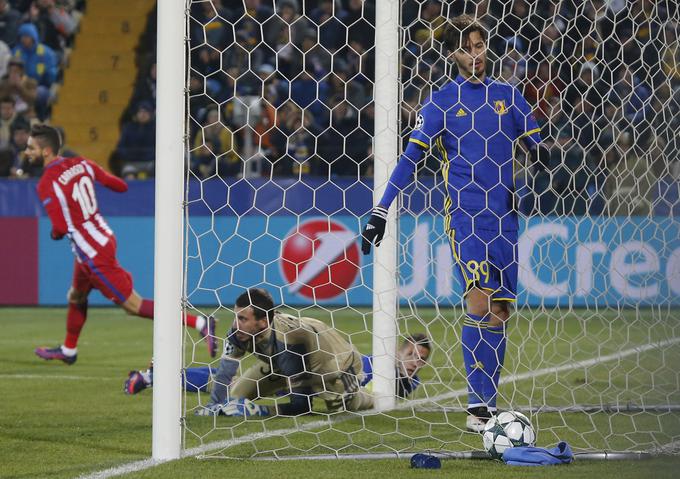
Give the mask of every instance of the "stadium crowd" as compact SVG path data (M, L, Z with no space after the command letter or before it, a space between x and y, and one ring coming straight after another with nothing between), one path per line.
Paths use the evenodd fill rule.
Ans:
M417 110L432 89L455 75L441 58L439 41L447 20L462 13L474 14L489 30L491 75L518 86L533 107L552 157L549 167L543 171L518 169L517 184L522 212L550 214L680 214L680 163L676 130L680 125L680 47L678 43L678 6L673 2L645 0L473 0L467 1L403 0L401 18L404 43L401 53L401 134L405 142L415 123ZM196 177L275 176L370 177L372 172L375 0L215 0L192 3L190 29L190 166ZM0 29L13 59L1 84L0 146L16 134L15 149L25 135L20 118L45 118L49 113L49 87L60 77L59 68L77 24L79 2L71 0L0 1L0 20L15 27ZM128 109L123 116L122 134L114 158L114 170L129 178L154 162L155 102L155 11L151 16L144 43L149 48ZM54 72L35 76L34 59L24 54L22 38L31 39L40 51L54 51ZM439 159L430 154L419 173L439 177ZM25 99L14 93L14 112L6 94L8 81L15 86L21 77ZM0 74L3 70L3 47L0 41Z
M612 0L564 1L488 0L469 1L405 0L402 4L402 24L405 43L401 55L402 107L401 111L402 139L407 140L421 102L426 98L432 85L440 85L452 74L441 59L439 42L447 19L463 13L475 14L489 30L493 75L519 87L535 109L545 141L553 153L549 169L518 177L522 211L549 214L627 214L670 213L680 173L676 132L680 122L680 56L677 6L670 2ZM199 177L246 175L298 176L303 175L366 177L372 173L374 54L375 2L356 0L278 0L245 0L246 7L216 0L194 4L191 28L191 64L192 171ZM432 155L420 173L437 175L440 161Z
M59 86L85 4L84 0L0 0L0 176L21 178L41 176L41 168L28 164L24 154L31 124L49 119L51 106L57 94Z

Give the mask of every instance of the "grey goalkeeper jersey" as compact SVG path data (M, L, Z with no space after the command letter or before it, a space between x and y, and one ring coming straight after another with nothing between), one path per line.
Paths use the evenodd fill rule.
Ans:
M211 397L212 403L223 402L227 397L227 389L238 369L240 359L248 353L253 353L257 359L265 363L273 374L289 377L298 383L310 376L323 378L324 382L333 380L345 373L358 376L360 382L363 375L361 356L354 346L350 344L340 332L321 321L311 318L293 316L276 312L269 328L247 342L242 342L237 339L232 328L225 344L224 354L221 359Z

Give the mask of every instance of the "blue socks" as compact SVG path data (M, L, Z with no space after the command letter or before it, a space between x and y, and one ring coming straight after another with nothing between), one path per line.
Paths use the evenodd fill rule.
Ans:
M467 376L468 390L468 408L477 407L486 405L484 398L485 382L486 374L484 370L484 351L483 330L486 329L486 323L480 316L467 314L464 320L462 334L462 345L463 357Z
M483 394L486 403L490 411L496 411L496 402L498 394L498 385L502 366L503 368L507 339L506 341L505 327L503 325L495 327L487 326L482 333L485 349L484 347L483 359L485 375L485 382Z
M471 314L467 314L464 320L462 335L462 347L468 385L468 408L486 406L491 411L496 410L497 390L501 370L504 362L506 343L505 326L489 327L485 318Z

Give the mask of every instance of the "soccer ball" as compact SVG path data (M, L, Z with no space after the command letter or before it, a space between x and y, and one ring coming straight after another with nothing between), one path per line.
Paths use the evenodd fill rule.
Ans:
M484 447L494 459L500 459L504 451L508 448L512 447L531 446L535 446L536 436L535 431L528 418L519 412L507 411L494 416L487 422L483 432L483 441Z

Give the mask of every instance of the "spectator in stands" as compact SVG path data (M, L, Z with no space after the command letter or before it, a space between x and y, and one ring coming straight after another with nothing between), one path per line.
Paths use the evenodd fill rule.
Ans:
M316 151L316 137L319 130L310 111L303 111L291 100L278 107L277 114L278 128L271 132L272 149L270 159L273 163L272 167L274 175L285 176L308 174L312 172L312 157Z
M444 29L446 19L442 14L442 4L440 0L429 0L421 6L420 17L410 25L410 29L411 37L420 45L430 44L432 39L440 40Z
M585 62L580 67L578 78L572 83L568 87L565 94L566 103L564 107L568 115L572 115L572 108L576 106L582 100L587 102L595 110L595 119L599 118L602 113L601 109L604 102L605 95L602 88L602 84L600 81L600 68L592 62Z
M38 85L35 79L28 77L25 73L24 64L22 60L18 58L12 58L9 63L7 75L0 82L0 98L9 97L13 98L15 102L15 109L17 113L25 115L29 117L35 117L35 104L38 92Z
M156 77L157 69L156 62L153 62L149 67L145 74L139 78L135 85L135 87L132 98L132 104L136 105L145 100L151 102L154 107L156 106Z
M268 64L263 64L258 68L258 73L264 84L263 99L260 105L261 111L254 128L257 136L257 148L262 151L267 155L271 152L272 146L271 134L277 123L276 107L279 105L281 83L272 66Z
M512 77L517 78L520 82L524 82L527 77L527 62L525 56L525 42L520 38L516 36L511 36L504 40L504 50L505 54L502 57L502 62L503 68L509 67L512 72ZM532 104L536 104L528 98L527 99Z
M191 170L199 178L207 178L217 173L222 177L233 177L241 173L242 163L236 152L236 145L234 136L231 131L220 119L217 107L210 107L207 111L202 127L196 134L191 155Z
M261 0L245 0L245 2L238 2L230 1L228 9L233 20L233 26L240 49L245 48L251 57L251 66L256 66L265 62L274 63L276 40L279 32L277 28L271 29L270 26L280 21L273 17L274 13L271 7L267 5L263 5ZM228 55L224 54L223 59L228 60Z
M7 177L11 176L13 159L12 156L12 151L8 149L4 149L0 148L0 177Z
M31 127L28 121L20 117L12 126L12 138L10 148L12 152L13 158L12 176L19 178L40 177L42 174L42 165L28 161L25 151L28 145L28 139L30 135L30 131Z
M6 97L0 97L0 148L4 149L9 147L11 140L11 130L12 126L17 119L17 115L15 109L15 103L12 97L4 96Z
M35 79L40 85L48 88L56 81L58 73L58 65L56 56L53 50L48 46L40 42L38 32L36 26L29 23L25 23L19 28L18 35L18 42L13 51L14 56L23 60L25 66L26 74Z
M345 28L342 24L339 19L344 13L342 9L341 3L334 0L320 0L318 6L310 12L309 17L313 24L319 27L319 45L333 53L345 42Z
M283 77L290 81L297 77L303 68L303 54L300 49L304 38L305 32L309 30L311 26L306 18L300 16L298 12L297 3L293 0L282 0L277 3L277 17L267 23L271 25L269 29L275 39L277 55L278 67L279 71Z
M359 0L348 0L347 7L342 13L339 19L348 29L348 38L351 43L355 43L361 46L361 50L365 51L369 49L373 46L374 42L375 9L373 4Z
M317 40L317 32L315 28L310 28L305 32L301 48L304 55L304 60L309 69L312 73L314 78L321 79L325 77L331 68L331 56L326 49L319 44Z
M232 33L232 26L230 22L232 15L230 11L222 5L222 0L213 0L206 2L193 2L192 9L192 39L196 39L201 43L205 42L222 51L226 46L232 43L234 39Z
M50 88L57 79L58 71L58 63L56 55L50 47L44 44L39 42L38 32L36 27L29 23L25 23L19 28L18 35L18 42L13 51L14 57L23 60L26 74L38 82L38 87L36 101L36 112L39 118L43 120L47 117L50 99L51 95Z
M210 106L215 104L213 99L208 95L204 93L204 78L201 76L196 74L192 74L189 83L189 97L190 95L189 109L191 118L201 120L205 114L206 109Z
M57 5L55 0L34 0L31 5L23 20L33 24L37 27L40 37L43 43L48 46L56 53L61 53L70 42L77 27L77 23L75 19L63 5Z
M20 23L21 15L7 0L0 0L0 40L9 46L13 46L17 39L17 34Z
M329 87L328 98L336 97L335 98L343 97L353 105L359 108L371 103L370 86L363 85L361 82L350 79L351 74L348 63L343 58L337 58L334 60L333 71L334 74L329 77ZM328 107L334 107L334 103L328 102Z
M153 174L155 158L155 128L154 109L150 102L146 101L142 101L137 107L135 115L132 121L123 125L121 136L116 151L118 157L124 167L129 164L136 166L142 176Z
M541 62L538 69L525 86L524 91L524 96L530 105L534 106L533 112L539 122L545 119L549 113L552 98L559 96L560 92L563 87L557 75L556 70L552 72L552 65L548 62Z
M651 92L648 88L631 69L625 67L620 70L617 81L609 96L609 101L620 106L623 118L621 127L633 135L633 146L638 156L645 154L650 141L653 136L652 126L651 122L654 116L654 111L652 107L652 101Z
M125 166L124 166L121 171L121 178L127 182L128 181L137 180L138 178L138 171L136 167L133 165L129 164Z
M680 88L680 42L678 39L677 31L680 26L678 23L674 26L669 22L665 29L665 34L666 38L671 40L663 48L663 59L662 63L663 67L663 72L668 79L670 77L671 87L674 91Z
M295 79L290 84L290 98L300 107L304 109L309 108L315 117L320 117L329 113L323 103L327 99L330 88L327 81L323 80L314 80L313 74L312 65L308 65L307 69L304 71Z
M370 143L370 138L368 133L358 128L359 122L357 111L341 98L334 100L335 106L332 111L331 126L319 137L319 154L326 164L321 172L322 176L358 176L359 166L368 156L368 147Z

